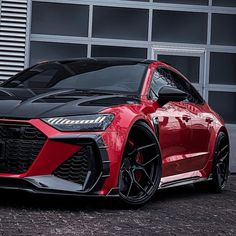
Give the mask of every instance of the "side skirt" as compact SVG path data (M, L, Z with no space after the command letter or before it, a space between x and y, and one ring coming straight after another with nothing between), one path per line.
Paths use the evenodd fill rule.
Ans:
M207 178L196 176L195 177L191 177L177 180L170 181L170 182L161 183L160 182L159 189L163 189L167 188L176 187L184 185L193 184L198 182L209 181L213 179L211 177Z

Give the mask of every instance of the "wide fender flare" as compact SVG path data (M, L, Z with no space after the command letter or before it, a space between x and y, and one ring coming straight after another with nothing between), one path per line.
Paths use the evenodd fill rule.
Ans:
M110 163L110 177L105 181L103 190L106 192L105 189L107 190L112 187L117 186L119 177L119 172L122 159L125 148L128 138L130 132L135 123L139 122L143 122L148 125L154 134L155 130L154 125L148 117L141 113L138 114L131 109L127 110L127 106L126 108L121 110L120 109L108 111L105 112L112 112L115 116L114 121L109 127L106 131L105 137L105 141L108 145L108 151Z
M207 162L203 170L203 175L209 177L209 173L210 175L212 172L213 165L213 161L214 157L216 144L217 142L217 138L220 132L224 132L227 136L229 140L229 135L227 130L225 126L221 124L215 123L213 128L213 132L211 132L210 142L209 143L208 147L209 157Z

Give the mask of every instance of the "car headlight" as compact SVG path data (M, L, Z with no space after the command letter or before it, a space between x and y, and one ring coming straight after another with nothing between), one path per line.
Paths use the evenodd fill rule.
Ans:
M115 115L111 114L97 114L95 115L74 116L64 117L44 118L42 120L51 126L61 131L102 131L106 129L112 121Z

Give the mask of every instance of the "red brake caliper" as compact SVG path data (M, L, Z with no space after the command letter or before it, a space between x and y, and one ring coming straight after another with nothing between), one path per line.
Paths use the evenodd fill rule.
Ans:
M138 152L135 158L136 163L142 164L143 162L143 158L142 153L139 152L139 154ZM136 170L134 174L135 174L135 178L137 181L138 183L140 181L143 174L142 171L138 170Z
M141 164L143 163L143 157L142 153L138 152L134 158L135 158L135 162ZM137 169L134 173L136 181L138 182L140 181L143 174L142 171L138 170ZM128 140L128 141L130 149L132 150L133 149L135 145L133 140L131 139Z

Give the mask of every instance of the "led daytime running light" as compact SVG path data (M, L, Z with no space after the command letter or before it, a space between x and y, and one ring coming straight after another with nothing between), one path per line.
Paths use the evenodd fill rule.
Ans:
M52 125L66 125L83 124L98 124L102 123L105 119L107 117L103 116L99 116L99 117L95 119L85 120L75 120L64 118L51 118L46 121Z
M59 117L43 118L42 120L51 126L61 131L102 131L106 129L110 124L115 116L112 114L95 114L93 115L87 115L75 116Z

